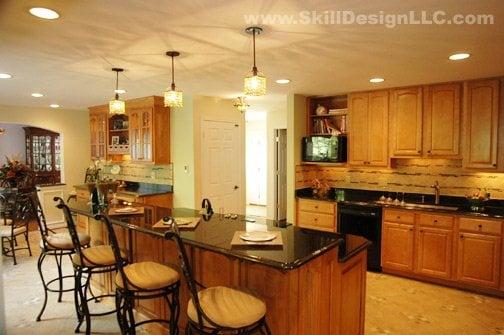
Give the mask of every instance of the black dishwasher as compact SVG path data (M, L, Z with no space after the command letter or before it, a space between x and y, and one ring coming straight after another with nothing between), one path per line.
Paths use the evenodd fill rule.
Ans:
M368 249L368 253L367 266L368 270L381 272L381 226L382 208L379 206L367 203L338 203L338 233L357 235L362 236L372 242L372 244Z

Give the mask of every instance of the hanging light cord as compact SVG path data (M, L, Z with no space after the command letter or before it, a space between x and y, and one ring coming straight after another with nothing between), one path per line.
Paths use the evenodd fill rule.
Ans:
M174 57L172 54L171 58L172 62L172 77L171 90L175 91L174 75Z
M255 40L256 30L254 27L253 32L253 74L256 75L257 75L258 70L257 72L256 61L256 53Z
M115 96L115 100L119 100L119 95L117 91L118 91L118 79L119 71L116 71L116 87Z

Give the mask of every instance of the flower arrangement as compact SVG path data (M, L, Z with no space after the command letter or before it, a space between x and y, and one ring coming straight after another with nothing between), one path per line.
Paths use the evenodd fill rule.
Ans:
M33 173L27 165L22 163L18 160L6 158L8 163L3 164L0 169L0 187L12 187L28 186L27 183L33 175Z
M326 183L322 183L321 181L316 178L312 180L312 192L314 197L323 199L327 197L330 190L330 186Z

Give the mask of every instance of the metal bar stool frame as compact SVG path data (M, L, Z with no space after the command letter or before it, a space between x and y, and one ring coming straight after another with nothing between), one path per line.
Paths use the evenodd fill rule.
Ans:
M116 259L118 272L122 279L123 287L116 286L116 304L118 321L123 335L136 335L136 327L149 323L167 323L169 326L170 334L175 335L179 333L178 328L178 320L180 312L179 295L180 282L179 280L171 285L160 289L147 289L139 287L130 281L124 271L124 264L120 262L121 257L121 253L115 232L112 224L107 216L101 215L97 215L94 219L100 220L106 225L108 232L111 245ZM136 323L133 312L134 304L135 300L147 300L156 298L164 298L168 305L170 310L170 319L152 319L146 320ZM121 303L124 303L121 309Z
M105 312L97 313L91 313L89 309L88 303L94 300L95 302L103 298L109 297L115 299L115 294L104 294L97 296L92 295L89 299L87 292L90 291L90 282L92 275L116 272L118 267L115 263L111 265L103 265L97 264L85 256L82 252L84 248L81 244L79 240L76 227L70 209L65 203L63 199L55 196L54 201L59 203L55 206L62 210L65 218L72 241L74 245L75 255L79 260L78 264L72 259L75 275L75 287L80 288L74 290L75 308L77 313L78 323L75 330L76 333L80 332L80 328L84 322L86 323L85 334L91 335L91 317L98 317L117 313L117 308ZM123 260L126 264L128 260ZM81 282L84 278L84 283ZM92 264L90 266L85 264Z
M265 316L253 324L252 325L240 328L232 328L220 326L214 322L206 315L201 306L199 300L197 288L197 285L203 288L206 288L195 281L182 238L181 239L179 230L174 218L165 217L164 221L172 220L171 229L165 233L165 239L169 240L173 240L176 244L178 250L180 265L184 274L192 300L197 312L198 322L193 322L189 317L185 330L185 334L193 334L193 332L203 335L213 335L220 334L223 332L231 332L246 335L253 334L259 331L262 334L271 335L271 332L267 324ZM204 322L209 324L213 327L205 327Z

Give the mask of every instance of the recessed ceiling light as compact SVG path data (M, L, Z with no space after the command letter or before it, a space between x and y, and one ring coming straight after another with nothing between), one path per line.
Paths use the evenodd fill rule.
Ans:
M456 53L458 54L453 54L449 56L449 59L452 60L456 61L457 60L463 60L469 58L471 55L468 53Z
M371 78L369 81L372 83L381 83L385 81L385 79L384 78L376 77L375 78Z
M0 79L11 79L12 77L12 75L7 73L0 73Z
M33 15L40 18L49 20L53 20L59 18L60 16L57 12L51 9L40 7L33 7L35 8L30 8L29 12Z
M277 78L276 83L281 84L286 84L290 83L290 79L278 79Z
M52 104L48 107L54 108L58 108L61 106L58 104Z
M127 92L125 89L117 89L116 88L115 93L119 94L123 94Z
M45 96L41 93L32 93L31 96L37 98L38 98Z

